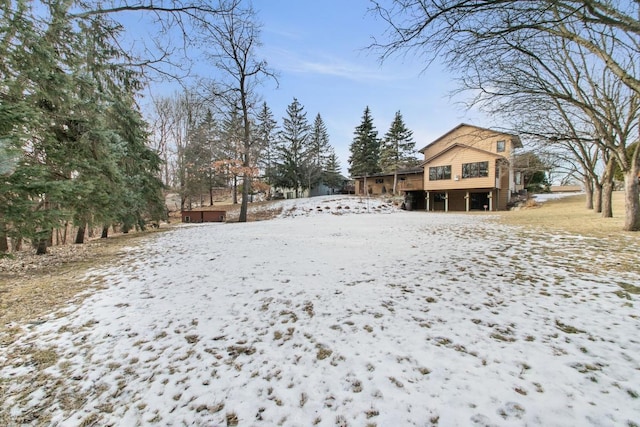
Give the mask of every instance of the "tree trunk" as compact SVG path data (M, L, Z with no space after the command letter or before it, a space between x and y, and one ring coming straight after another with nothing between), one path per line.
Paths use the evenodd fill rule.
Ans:
M13 248L13 252L17 252L21 250L22 248L22 244L23 240L22 237L19 236L13 239L12 238Z
M243 175L243 186L241 206L240 214L239 218L239 222L247 222L248 198L250 184L249 183L249 174L245 171Z
M637 164L624 174L625 208L625 221L623 230L628 231L640 231L640 210L638 174L639 169Z
M0 230L0 253L5 253L9 251L8 238L7 234L3 231L5 230Z
M394 172L393 190L392 194L395 196L397 193L397 183L398 177L397 168Z
M237 196L237 177L238 176L234 175L233 180L233 203L234 205L238 203Z
M602 214L601 214L603 218L613 218L612 204L613 182L609 181L610 182L605 182L602 188L601 202L601 210Z
M106 239L108 236L109 225L107 224L108 225L104 225L102 229L101 238Z
M9 251L8 238L4 222L0 220L0 253L5 253Z
M584 185L586 197L586 209L590 210L594 210L594 205L593 201L594 197L593 188L593 182L591 178L587 177L585 177L584 181Z
M0 253L6 253L9 251L8 238L6 234L7 233L2 233L2 235L0 235Z
M36 255L42 255L47 254L47 243L49 239L50 238L40 238L38 241L36 251Z
M75 244L83 244L84 242L85 235L87 223L82 223L78 228L75 240Z
M614 173L616 164L614 158L612 157L607 161L604 172L602 176L602 192L601 197L602 203L601 207L602 217L605 218L609 218L613 217L612 204L612 197L613 187Z
M593 197L594 211L598 213L602 212L602 186L599 182L595 182L594 185Z

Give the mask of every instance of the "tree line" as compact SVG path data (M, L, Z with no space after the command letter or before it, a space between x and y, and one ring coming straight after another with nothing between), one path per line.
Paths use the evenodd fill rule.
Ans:
M623 0L539 1L495 0L472 1L460 0L416 1L393 0L385 3L373 2L373 9L388 25L385 37L370 46L379 51L383 60L391 55L410 52L421 56L428 62L442 59L459 81L459 91L473 94L468 105L478 107L509 124L509 131L525 136L535 145L540 156L551 159L569 175L582 182L587 193L587 208L600 212L604 218L612 216L612 194L615 176L622 179L625 196L624 231L640 231L640 207L638 181L640 157L640 2Z
M140 74L134 68L116 65L132 60L114 43L120 28L105 16L95 15L82 19L75 19L69 2L56 1L34 5L29 1L3 2L0 20L0 74L2 81L0 90L0 253L8 250L8 236L12 240L14 249L19 249L25 238L37 246L37 253L42 254L55 238L65 240L67 227L77 226L77 242L82 242L88 225L101 225L105 236L110 226L117 223L125 232L134 227L143 228L145 219L158 219L163 215L162 186L156 175L160 164L158 155L147 146L147 128L136 103L136 96L142 85Z
M198 92L196 87L183 92L154 99L152 144L162 159L161 176L166 186L176 189L181 199L181 209L188 209L195 205L213 205L217 189L230 190L234 205L246 194L264 193L271 198L273 188L291 189L297 198L305 191L322 184L338 189L342 184L340 164L334 149L330 142L326 125L319 112L311 123L302 104L295 97L288 106L279 124L267 103L263 101L256 109L252 109L249 119L250 143L249 162L244 163L243 125L241 109L237 103L228 103L229 97L221 97L212 91Z
M392 191L393 195L397 193L397 183L398 171L416 166L418 162L415 152L415 143L413 139L413 132L406 127L400 110L396 112L389 129L382 138L378 138L378 132L375 127L369 106L364 111L360 124L355 128L354 137L350 146L349 173L354 177L365 177L381 173L394 173L394 181Z
M162 177L163 156L149 145L153 134L138 105L143 90L153 80L180 80L190 73L191 57L207 58L216 77L211 87L219 99L239 107L241 157L237 170L246 183L251 173L253 143L250 118L258 78L271 75L264 61L256 59L255 46L259 44L259 31L253 9L238 0L174 0L170 2L131 1L126 3L16 0L0 4L0 215L0 253L20 249L24 240L33 244L42 255L53 242L66 243L68 229L77 227L76 242L82 243L89 228L102 227L102 236L107 237L111 225L125 232L133 228L144 229L146 221L161 219L165 214ZM145 24L145 31L128 31L124 17L136 13ZM207 132L206 124L200 123L197 132ZM195 50L201 55L188 55ZM246 221L246 205L242 206Z

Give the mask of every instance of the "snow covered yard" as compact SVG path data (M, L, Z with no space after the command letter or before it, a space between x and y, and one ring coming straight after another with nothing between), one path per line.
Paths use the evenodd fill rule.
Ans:
M389 204L352 198L325 198L287 203L280 219L254 223L189 225L149 238L141 247L131 247L127 261L91 273L96 280L105 280L108 288L30 328L22 339L0 353L0 385L6 398L3 407L16 423L63 425L168 425L403 426L407 425L548 426L640 426L640 322L637 295L625 292L623 286L640 284L640 273L617 271L617 261L605 242L568 235L538 234L499 225L486 216L395 211Z

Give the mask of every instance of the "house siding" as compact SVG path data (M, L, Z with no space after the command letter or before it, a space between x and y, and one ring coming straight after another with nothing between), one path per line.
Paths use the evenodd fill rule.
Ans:
M424 189L429 191L436 190L442 190L466 188L491 188L495 187L496 170L496 156L483 152L463 147L455 147L450 151L436 158L425 165L424 183ZM483 177L463 178L462 171L462 165L468 163L484 162L488 160L488 177ZM451 179L437 180L430 180L429 173L429 167L446 166L451 165Z
M424 185L429 210L445 210L444 202L439 200L445 195L447 199L448 210L459 211L482 209L503 210L507 208L512 187L513 173L510 167L510 162L514 149L521 146L519 137L469 125L462 124L433 142L421 150L424 154ZM487 162L487 177L463 177L463 164ZM430 180L429 168L439 166L451 166L451 179Z
M426 159L432 158L439 153L453 145L458 144L490 152L496 153L506 158L510 158L514 147L513 135L503 134L487 129L478 128L471 126L461 126L450 132L426 147L422 150ZM505 151L497 153L497 145L498 141L505 141Z
M419 151L424 154L424 161L419 168L399 175L397 191L405 193L405 200L412 209L426 209L431 211L502 210L507 208L511 192L515 188L514 175L510 162L515 149L522 146L518 136L465 124L461 124ZM356 194L363 194L379 195L391 193L393 189L393 174L380 174L366 178L366 189L364 177L356 177ZM487 162L487 177L463 177L463 164ZM430 167L450 166L450 178L430 180Z
M391 194L393 191L394 174L371 176L366 178L366 186L370 195L380 195ZM424 182L423 173L406 173L398 172L398 178L396 192L400 193L404 191L411 191L422 190ZM355 194L361 195L365 195L365 181L363 177L358 177L355 181Z

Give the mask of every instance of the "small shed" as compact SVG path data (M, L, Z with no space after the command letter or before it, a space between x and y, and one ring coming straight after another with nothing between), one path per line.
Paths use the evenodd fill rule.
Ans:
M181 214L183 223L192 223L215 222L224 222L226 219L226 211L222 210L190 210L186 211L182 211Z

